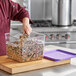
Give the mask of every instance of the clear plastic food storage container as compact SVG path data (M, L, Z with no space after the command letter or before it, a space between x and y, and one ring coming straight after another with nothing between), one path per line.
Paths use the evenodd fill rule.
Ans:
M21 33L17 34L13 36L9 36L7 33L6 36L5 36L7 40L6 41L7 56L10 58L20 62L24 62L28 61L39 60L43 58L44 44L45 46L44 42L45 44L45 36L42 34L34 32L33 32L29 35L31 36L24 35ZM8 36L10 37L7 37Z

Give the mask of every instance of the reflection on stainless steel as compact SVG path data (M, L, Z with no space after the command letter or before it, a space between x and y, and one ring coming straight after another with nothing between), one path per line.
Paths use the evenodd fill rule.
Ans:
M71 11L72 5L71 7L72 3L72 0L59 0L59 2L58 6L59 4L58 9L58 18L59 16L58 24L61 25L65 26L73 24L72 23L71 19L72 15L72 9Z
M54 25L61 26L67 26L72 24L72 17L71 19L72 15L72 9L71 11L72 5L72 0L53 0L52 3L52 22Z

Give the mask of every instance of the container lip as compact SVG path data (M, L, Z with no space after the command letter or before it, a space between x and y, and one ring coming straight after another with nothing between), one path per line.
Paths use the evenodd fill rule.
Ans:
M32 33L34 33L45 36L45 34L39 33L35 31L32 31Z
M32 30L32 34L33 33L45 36L44 34L36 32L37 31ZM20 33L22 34L21 30Z
M45 34L39 33L35 31L31 31L33 32L28 36L30 39L31 35L32 34L36 34L42 36L44 36L45 39ZM22 32L20 32L18 33L11 37L14 37L19 34L22 34ZM16 38L18 39L17 36ZM11 35L10 34L10 36L11 36Z
M45 34L39 33L35 31L34 32L33 30L31 35L29 35L27 39L31 38L29 39L40 37L44 38L40 40L44 42L45 42ZM21 32L18 33L14 35L9 34L11 33L6 33L7 35L5 36L10 35L9 39L13 38L14 39L18 41L19 41L19 35L23 35L22 34ZM32 38L32 34L36 34L39 35L37 37L33 36ZM11 39L10 41L12 42ZM17 37L17 35L18 35L18 36Z

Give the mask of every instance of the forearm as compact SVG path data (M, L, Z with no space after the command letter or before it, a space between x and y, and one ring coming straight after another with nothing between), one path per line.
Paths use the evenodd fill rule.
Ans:
M29 19L30 18L26 17L22 19L23 26L24 24L28 25L29 23Z
M30 35L30 34L32 31L32 29L29 23L29 19L30 18L26 17L22 19L23 25L23 33L25 33L29 35Z

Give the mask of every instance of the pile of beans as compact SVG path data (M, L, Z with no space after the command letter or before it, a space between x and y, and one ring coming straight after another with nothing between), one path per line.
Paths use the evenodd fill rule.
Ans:
M11 43L9 42L6 46L7 50L7 54L9 58L13 59L20 62L24 62L28 61L39 60L43 58L43 46L44 48L43 43L39 42L37 42L31 39L29 41L28 37L26 40L26 37L22 36L20 36L20 38L19 42L17 41Z

